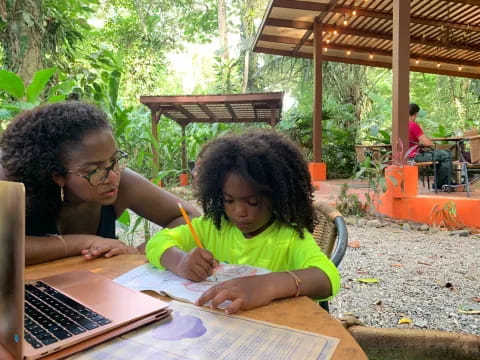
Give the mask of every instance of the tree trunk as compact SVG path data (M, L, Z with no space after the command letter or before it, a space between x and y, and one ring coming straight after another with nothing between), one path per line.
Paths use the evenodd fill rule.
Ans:
M41 25L42 19L41 0L17 0L9 2L2 0L2 4L0 7L2 11L2 18L5 14L7 24L1 35L3 50L4 48L5 63L6 67L10 70L17 73L27 85L31 81L35 72L42 68L42 42L43 28Z
M226 1L224 0L218 0L218 21L219 35L220 45L222 52L222 58L228 61L229 57L228 49L227 30L227 22Z

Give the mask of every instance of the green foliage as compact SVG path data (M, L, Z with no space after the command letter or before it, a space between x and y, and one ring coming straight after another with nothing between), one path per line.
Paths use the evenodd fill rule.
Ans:
M215 82L215 92L222 94L232 94L240 92L241 86L241 78L239 74L238 60L229 59L225 59L221 57L215 57L215 61L213 67L214 68L216 81Z
M22 79L16 74L6 70L0 70L0 89L5 91L11 96L15 98L20 99L24 96L25 90Z
M25 85L23 81L17 74L4 70L0 70L0 126L0 131L10 119L23 110L30 109L44 102L54 102L63 100L73 87L73 82L59 75L60 81L56 86L47 87L51 81L53 76L58 72L56 68L50 68L37 71L29 85ZM5 92L2 95L1 91Z
M368 180L369 188L373 190L373 195L371 196L369 192L366 193L367 205L370 212L375 213L375 204L379 202L379 196L387 190L387 184L385 176L385 169L389 164L388 155L384 155L378 160L373 160L368 156L365 157L364 161L358 164L358 170L355 175L356 179Z
M352 194L348 193L349 187L345 182L341 187L340 192L337 197L336 202L336 208L345 216L364 216L366 211L362 203L361 203L357 194Z

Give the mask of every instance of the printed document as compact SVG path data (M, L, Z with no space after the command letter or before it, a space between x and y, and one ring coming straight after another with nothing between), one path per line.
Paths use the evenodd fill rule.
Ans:
M338 339L313 333L233 315L226 315L203 307L172 301L169 306L173 311L171 317L123 335L82 353L72 356L73 360L122 360L126 359L199 360L225 359L232 360L289 360L293 359L316 360L326 360L330 359L339 341Z

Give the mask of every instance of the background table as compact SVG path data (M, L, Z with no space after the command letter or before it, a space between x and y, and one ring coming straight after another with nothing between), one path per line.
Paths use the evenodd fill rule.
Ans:
M242 316L303 330L341 339L332 358L336 360L357 360L368 359L364 352L348 331L341 326L340 322L332 317L316 303L306 297L300 297L276 301L269 305L240 313ZM82 257L73 257L27 267L25 273L25 280L28 281L46 277L61 272L84 269L106 276L112 279L146 262L144 255L121 255L109 259L103 258L87 261ZM167 299L155 294L158 298Z

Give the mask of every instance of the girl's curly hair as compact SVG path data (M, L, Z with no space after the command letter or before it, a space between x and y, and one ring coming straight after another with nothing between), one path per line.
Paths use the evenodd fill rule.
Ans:
M14 118L0 138L1 157L0 162L6 173L7 179L24 183L27 197L27 218L34 214L39 215L46 219L55 219L58 215L61 205L59 186L55 184L52 178L53 172L65 176L66 170L63 164L73 146L77 146L88 132L103 129L111 129L107 116L103 111L93 105L75 101L47 104L21 113Z
M275 131L257 128L240 134L229 134L213 140L207 144L198 169L198 178L194 185L194 191L203 209L205 216L212 219L216 227L220 228L221 218L226 215L224 211L222 190L227 174L235 172L251 183L258 193L271 199L273 212L276 219L293 227L303 237L304 229L313 231L313 189L306 161L298 147Z

